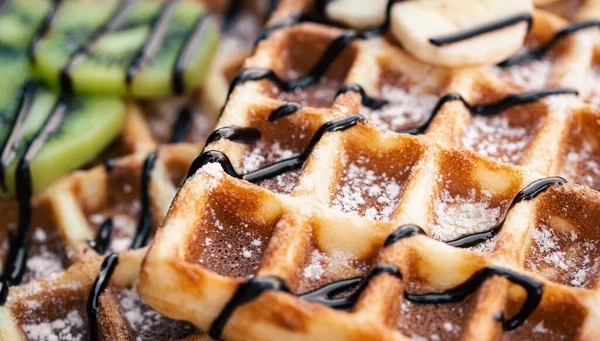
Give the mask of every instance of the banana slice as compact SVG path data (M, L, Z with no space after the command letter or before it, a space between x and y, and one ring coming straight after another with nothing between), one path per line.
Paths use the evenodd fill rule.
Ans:
M383 23L385 19L385 11L388 0L335 0L328 3L325 10L328 18L333 21L341 23L353 28L360 29L365 29L374 27Z
M576 18L578 21L595 20L600 19L600 0L587 0L583 5L579 11Z
M487 24L496 23L504 19L514 17L519 14L531 13L533 6L531 0L415 0L399 3L393 6L391 16L391 30L396 39L414 56L430 64L454 67L498 63L508 58L516 52L522 45L527 32L527 22L521 22L464 40L438 46L434 45L429 39L438 38L467 31Z
M562 0L533 0L535 6L543 6L547 5L561 1Z

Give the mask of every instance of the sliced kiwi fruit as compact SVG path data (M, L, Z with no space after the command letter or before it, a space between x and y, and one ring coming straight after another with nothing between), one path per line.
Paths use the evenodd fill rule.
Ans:
M45 123L56 104L59 96L48 90L31 78L28 53L31 42L51 8L51 2L47 0L12 0L0 14L0 149L10 148L15 151L7 159L9 163L2 168L3 181L0 187L0 198L9 198L15 195L15 169L30 142ZM125 105L121 99L87 97L69 98L66 115L55 132L49 136L30 164L34 192L39 192L59 177L87 163L97 156L119 133L124 123ZM19 112L24 113L22 135L16 135L15 146L7 146L7 142L16 121ZM23 101L25 94L30 101Z
M196 87L201 84L218 45L218 28L198 2L193 0L164 1L160 0L133 1L121 0L64 0L59 5L49 30L40 40L33 52L33 67L36 73L53 88L84 95L102 95L143 98L166 96Z
M8 132L18 101L18 94L21 87L29 77L29 70L27 55L28 45L50 7L48 0L13 0L0 14L0 133L0 137L5 136Z
M30 168L34 193L39 192L61 176L90 162L118 136L124 123L125 113L125 105L121 100L113 98L87 97L64 97L59 99L67 104L67 109L65 117L61 122L58 128L47 139L30 164ZM57 95L45 89L39 89L35 92L30 108L26 117L24 132L18 143L16 154L4 171L6 189L0 189L0 198L14 197L15 189L15 172L17 165L27 146L46 122L59 100ZM0 136L1 141L6 141L8 132Z

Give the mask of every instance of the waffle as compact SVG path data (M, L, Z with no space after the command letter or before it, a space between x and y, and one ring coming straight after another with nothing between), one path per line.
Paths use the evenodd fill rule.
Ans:
M597 223L598 198L596 137L600 113L596 96L598 39L597 21L573 24L540 8L533 13L533 24L520 53L498 66L447 70L418 62L377 29L361 33L312 21L309 2L283 1L253 54L232 82L221 118L202 153L195 160L142 264L138 289L144 302L170 318L188 321L215 338L227 340L456 340L594 340L598 338L598 243Z
M82 340L87 339L110 340L171 340L175 339L204 340L204 336L191 324L168 319L150 308L140 298L136 288L140 265L155 230L163 219L180 182L184 177L190 164L200 151L217 118L225 98L230 80L252 48L251 42L258 33L263 18L256 8L248 6L240 13L235 13L221 1L206 1L207 5L217 13L230 12L232 24L223 27L221 46L203 87L181 98L128 102L125 126L119 138L91 164L64 177L34 197L29 250L22 284L10 288L6 302L0 308L0 340ZM0 261L6 257L10 236L18 222L18 204L14 201L0 201L0 210L5 218L0 224ZM101 265L114 264L114 273L103 272L111 279L110 289L101 286ZM102 288L94 299L91 292Z

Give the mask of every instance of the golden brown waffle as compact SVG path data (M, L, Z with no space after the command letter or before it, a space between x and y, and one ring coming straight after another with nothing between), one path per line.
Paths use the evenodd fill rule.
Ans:
M104 259L99 253L120 252L109 289L99 296L97 318L99 340L172 340L176 339L205 340L192 324L170 320L148 307L140 298L136 288L140 264L147 248L128 251L140 229L149 233L141 238L141 247L151 240L156 229L163 219L180 183L193 159L198 155L215 123L225 98L230 80L252 48L252 41L258 33L262 20L256 9L249 8L236 16L231 26L222 33L222 44L203 88L182 98L128 103L126 121L121 136L90 166L67 175L34 198L33 220L26 270L22 285L10 288L7 303L0 307L0 340L88 340L89 298ZM16 202L1 201L0 210L4 217L0 225L0 261L6 256L9 235L17 227L18 211ZM207 4L222 13L226 5L218 0ZM100 250L97 244L106 244L106 250Z
M556 43L548 43L570 24L548 12L537 10L523 52L540 51L531 62L515 66L447 70L420 63L386 37L357 37L356 33L316 23L279 24L310 6L284 0L270 25L280 27L265 38L233 82L228 100L213 138L190 168L190 176L178 193L143 263L138 288L143 300L165 316L190 322L214 337L229 340L453 340L594 340L600 337L597 286L600 239L598 233L597 133L600 113L589 85L594 83L599 37L597 29L577 30L572 25ZM313 68L328 53L326 69Z

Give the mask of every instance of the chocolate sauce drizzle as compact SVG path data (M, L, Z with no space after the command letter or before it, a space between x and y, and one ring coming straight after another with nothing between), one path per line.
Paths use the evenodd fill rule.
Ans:
M205 145L215 142L221 139L226 139L231 141L243 143L250 144L260 139L261 135L260 131L255 128L245 127L241 127L233 125L220 128L212 132L207 139Z
M380 109L388 103L388 101L376 99L369 96L362 87L358 84L350 84L344 86L339 90L335 96L336 98L342 94L349 92L354 92L358 93L361 97L361 104L364 106L374 110ZM277 120L295 113L303 108L301 104L293 102L289 102L282 105L273 111L268 118L269 122L273 122Z
M371 97L367 94L363 87L356 83L352 84L346 85L339 90L335 96L336 98L342 94L349 92L354 92L358 93L361 97L361 104L364 106L374 110L377 110L388 104L388 100L382 100Z
M146 244L152 228L152 223L151 206L149 189L152 172L156 163L158 152L154 151L147 156L144 162L141 179L141 184L140 188L141 194L140 202L141 202L140 216L136 232L133 239L130 249L134 250L142 247Z
M269 115L268 120L269 122L273 122L279 119L286 117L295 113L303 108L304 107L300 104L295 102L290 102L282 105L276 109Z
M482 269L474 273L471 277L461 284L455 287L440 293L416 294L404 293L404 297L408 300L414 303L427 304L435 304L459 302L463 301L466 297L479 289L485 280L493 276L500 276L505 278L511 282L520 286L525 290L527 294L526 299L521 308L513 317L506 319L501 311L498 315L498 320L502 322L502 329L508 331L513 330L522 324L537 307L541 300L544 287L543 283L521 274L508 269L496 266L490 266Z
M442 46L462 41L484 34L518 24L522 22L527 22L528 28L528 32L531 28L533 23L533 17L528 13L521 13L512 16L478 26L471 29L465 30L435 38L430 38L430 43L436 46Z
M63 91L69 93L73 92L73 84L70 73L73 66L79 63L89 55L93 47L102 36L117 30L124 24L133 7L135 1L127 0L121 0L105 23L95 30L82 45L77 48L70 56L66 64L61 70L59 76L60 84ZM143 45L126 69L125 82L129 86L140 69L154 57L160 48L174 13L174 9L179 0L170 0L161 9L159 13L152 23L152 28ZM172 91L176 94L183 94L186 90L184 74L198 46L203 39L211 22L209 15L205 13L198 18L194 26L188 33L184 43L179 50L172 72ZM38 43L49 31L61 1L54 0L52 8L40 26L28 48L30 60L35 62L35 49Z
M93 32L87 39L85 43L79 46L71 55L65 66L61 70L59 76L61 88L64 92L73 93L73 85L70 73L71 68L75 65L79 63L88 56L96 42L104 35L108 33L113 32L122 26L130 12L133 3L129 0L120 0L107 21Z
M526 299L521 308L513 317L506 319L502 313L496 314L498 320L502 322L502 328L508 331L519 327L537 307L541 301L544 285L540 282L511 270L495 266L490 266L475 272L469 279L457 286L440 293L414 294L404 292L404 297L413 303L426 304L435 304L459 302L478 290L486 279L495 276L500 276L524 288L527 294ZM394 264L380 264L364 277L355 277L330 283L312 291L296 296L306 301L317 303L336 309L351 309L356 303L373 278L381 274L386 273L402 280L402 274ZM270 276L262 276L253 278L241 284L221 312L210 326L209 334L212 338L219 339L228 320L237 308L256 299L265 291L277 291L293 294L285 281L281 278ZM445 243L458 247L468 247L489 239L496 235L501 228L509 211L516 203L535 198L551 186L565 184L566 180L559 177L550 177L535 181L517 193L500 222L490 230L465 236ZM423 229L416 225L410 224L400 227L386 238L383 247L388 247L402 239L411 237L415 235L426 235ZM217 152L213 154L203 153L205 162L221 162L226 172L235 172L224 154ZM357 287L348 297L335 297L335 296Z
M55 16L58 11L59 7L62 3L62 0L52 0L52 4L50 9L43 21L40 24L30 42L27 49L29 59L31 62L35 62L35 50L39 41L45 37L49 30L54 20Z
M400 280L404 278L396 265L385 263L374 267L365 277L356 277L333 282L306 293L297 295L292 292L285 280L274 276L267 276L255 277L244 282L239 286L218 316L214 320L209 329L209 336L215 339L219 339L229 319L237 308L257 299L266 291L281 292L293 295L305 301L321 304L331 308L348 310L353 308L373 279L383 274L388 274ZM500 276L524 288L527 294L526 299L521 308L512 318L505 319L502 313L497 314L504 330L512 330L520 326L539 305L543 292L544 285L540 282L511 270L496 266L490 266L476 272L462 284L441 293L414 294L403 292L406 300L419 304L436 304L460 302L478 290L485 280L493 276ZM421 234L422 229L413 225L400 227L394 234L406 238L416 234ZM356 288L349 296L335 298L335 296L353 289Z
M1 14L11 5L12 1L13 0L2 0L4 1L0 1L0 14Z
M522 201L528 201L533 199L550 187L555 185L559 186L567 182L564 178L558 177L550 177L535 181L516 194L509 207L503 215L500 221L493 227L485 231L470 234L445 242L449 245L462 248L474 246L492 238L500 232L505 221L509 211L518 203Z
M565 28L556 32L552 38L546 43L526 53L512 57L498 64L499 66L504 68L522 64L543 58L559 41L568 36L581 30L594 27L600 27L600 20L591 20L572 24L571 24Z
M401 240L418 234L426 236L425 231L420 227L416 225L412 224L408 224L402 226L389 235L382 246L387 247Z
M352 115L330 121L322 125L313 136L305 150L300 154L274 163L245 174L241 174L237 173L230 160L226 155L221 152L214 150L207 151L200 154L192 163L186 176L186 180L198 171L202 167L207 164L215 162L219 163L227 174L233 177L255 183L267 179L269 179L289 171L301 168L304 164L315 146L325 133L330 132L344 130L356 125L357 123L366 120L360 115Z
M227 322L235 310L240 306L256 299L265 291L280 291L288 293L292 293L286 282L280 278L272 276L262 276L260 277L254 277L243 283L239 286L232 297L222 310L218 317L212 323L209 330L209 336L214 339L219 339Z
M142 48L138 52L126 70L125 81L128 86L130 86L135 76L141 67L148 63L156 54L161 46L169 25L172 19L178 0L169 0L161 9L158 15L152 23L152 29L150 33L147 37Z
M184 93L186 89L184 74L199 44L203 41L208 29L212 23L211 17L205 13L198 18L193 30L189 32L184 44L179 51L176 61L173 67L172 76L172 90L174 94L178 94L180 95Z
M59 128L67 113L71 98L67 95L61 95L54 105L52 110L46 119L43 125L30 142L27 142L24 154L20 157L16 170L16 194L19 205L19 209L18 224L16 234L11 234L9 237L8 251L4 263L2 275L0 277L0 304L5 304L8 294L8 287L19 284L22 280L26 267L28 247L27 236L31 225L32 211L31 199L32 195L32 182L30 170L30 163L38 153L45 142L49 137L53 133ZM20 107L17 112L22 112Z
M114 226L112 218L109 218L104 221L100 227L94 240L89 242L90 245L98 254L103 255L107 251L110 241L111 236Z
M131 251L145 246L150 233L152 220L149 187L152 173L159 153L155 151L148 154L144 162L141 178L141 184L140 188L141 194L141 203L140 216L137 228L130 247ZM87 302L87 315L89 335L90 340L98 340L98 328L97 313L99 305L98 301L100 296L107 289L110 279L118 261L118 253L112 253L106 257L102 265L99 274L95 280ZM108 248L112 227L112 219L106 220L98 233L93 246L99 254L103 254Z
M21 88L17 106L17 113L13 119L8 138L4 142L1 149L0 160L0 184L3 190L7 190L5 175L5 171L16 155L18 146L25 132L26 120L29 114L33 101L39 87L34 82L28 82Z
M109 158L104 162L104 166L107 174L110 174L114 168L115 166L115 159L111 158Z
M99 300L100 296L106 289L109 283L110 278L115 270L118 263L118 254L114 253L110 253L104 260L101 266L101 269L97 277L94 281L87 302L88 330L88 338L93 341L98 340L98 326L97 315L99 307Z
M576 90L564 88L555 88L551 89L545 89L517 94L511 94L495 102L483 104L473 105L469 104L459 93L449 93L440 98L437 103L428 119L421 124L415 127L396 131L399 133L405 133L415 135L424 133L428 128L441 109L446 103L454 101L461 101L472 115L481 116L492 116L500 114L514 106L527 104L535 102L543 98L556 95L575 95L579 94Z
M179 109L177 113L177 117L174 125L172 134L169 140L169 143L174 144L179 143L183 141L189 129L192 122L192 118L193 110L191 107L185 106L183 108Z
M362 40L369 39L383 35L390 25L390 16L392 5L405 0L389 0L386 9L386 14L384 24L364 32L360 32L353 30L347 30L331 42L314 66L307 74L296 79L288 80L281 79L273 70L258 68L250 68L242 70L234 79L229 88L224 107L226 106L233 90L239 85L249 81L256 81L265 79L273 82L283 91L288 91L305 88L315 84L324 76L331 65L349 44L358 39ZM268 29L259 36L258 42L267 37L278 29L296 24L299 19L308 19L301 14L297 19L292 18L279 26L277 24Z

